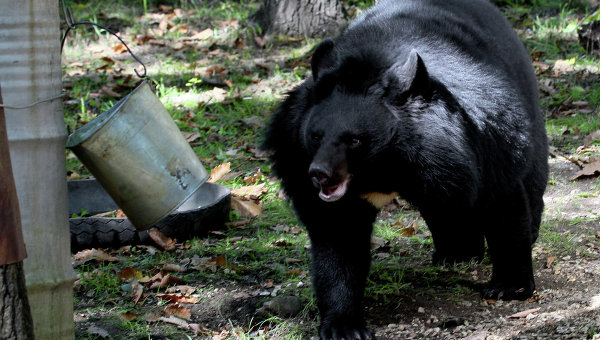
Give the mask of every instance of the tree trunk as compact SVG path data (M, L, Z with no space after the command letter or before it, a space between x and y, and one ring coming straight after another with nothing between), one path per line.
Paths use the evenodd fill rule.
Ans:
M33 324L27 297L22 261L10 264L0 266L0 339L12 339L16 340L27 339L34 339Z
M337 35L346 24L346 20L343 9L343 4L342 0L265 0L264 6L255 14L254 18L259 24L267 35L278 34L297 37L318 37L333 36Z

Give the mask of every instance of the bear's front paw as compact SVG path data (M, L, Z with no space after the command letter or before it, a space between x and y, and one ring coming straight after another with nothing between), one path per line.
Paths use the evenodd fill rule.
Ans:
M522 284L517 285L513 284L492 283L484 290L483 295L484 299L516 300L525 300L531 297L535 289L535 285L533 281Z
M363 322L339 321L335 321L331 322L323 322L320 328L320 340L371 340L375 338L371 332L366 327Z

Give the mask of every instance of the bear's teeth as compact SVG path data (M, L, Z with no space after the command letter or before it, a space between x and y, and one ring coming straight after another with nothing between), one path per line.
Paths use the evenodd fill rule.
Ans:
M329 202L333 202L338 200L343 197L346 192L348 183L351 177L347 177L343 182L338 185L327 187L322 187L319 196L323 201Z

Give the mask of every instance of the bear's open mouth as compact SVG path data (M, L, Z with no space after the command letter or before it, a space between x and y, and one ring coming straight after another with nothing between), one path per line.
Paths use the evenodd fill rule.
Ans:
M321 190L319 193L319 197L324 201L329 202L333 202L339 200L346 193L348 185L351 177L347 176L344 181L336 185L325 187L321 186Z

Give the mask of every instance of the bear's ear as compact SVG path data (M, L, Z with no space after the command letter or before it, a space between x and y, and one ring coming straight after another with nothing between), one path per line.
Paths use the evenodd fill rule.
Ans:
M327 70L333 68L337 62L337 54L334 48L334 42L331 38L327 38L320 43L316 48L311 59L311 65L313 77L314 81L317 81L320 76Z
M430 85L430 81L426 66L416 50L413 49L405 62L396 62L386 73L383 80L383 84L386 91L386 96L390 97L394 99L404 98L412 94L423 95L427 93Z

